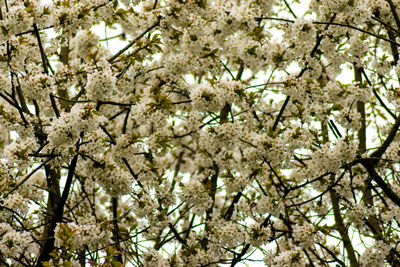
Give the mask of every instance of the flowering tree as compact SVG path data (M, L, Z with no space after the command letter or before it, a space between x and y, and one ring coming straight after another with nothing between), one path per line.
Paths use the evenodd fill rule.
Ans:
M397 133L400 126L400 68L399 57L400 35L400 0L250 0L246 1L234 0L54 0L49 5L37 0L2 0L0 16L0 141L1 145L0 180L0 266L184 266L212 266L260 261L268 266L369 266L400 265L400 167L400 139ZM102 39L93 27L98 24L119 30L120 34ZM107 46L108 42L117 38L126 45L120 50ZM304 14L297 9L303 5Z

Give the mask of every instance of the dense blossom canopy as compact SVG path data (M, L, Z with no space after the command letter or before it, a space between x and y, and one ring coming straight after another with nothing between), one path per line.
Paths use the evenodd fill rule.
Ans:
M400 0L52 0L0 0L0 266L211 266L249 264L272 266L400 266L400 138L397 133L400 126Z

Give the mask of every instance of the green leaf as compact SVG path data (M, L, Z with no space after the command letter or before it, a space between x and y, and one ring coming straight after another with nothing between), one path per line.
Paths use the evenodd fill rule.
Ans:
M112 261L111 264L112 267L123 267L123 264L121 262L117 261Z
M42 266L47 267L51 267L51 263L50 265L49 261L43 261L41 262Z
M26 12L31 13L32 13L32 12L34 8L34 6L27 6L25 9Z
M63 267L73 267L73 264L69 261L64 261L62 264Z

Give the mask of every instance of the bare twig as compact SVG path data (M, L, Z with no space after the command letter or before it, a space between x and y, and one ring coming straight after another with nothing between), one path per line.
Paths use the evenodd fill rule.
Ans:
M161 16L157 21L157 22L152 25L143 32L127 45L110 58L107 60L111 63L113 63L116 58L117 58L127 50L131 47L140 39L146 34L156 27L160 24Z

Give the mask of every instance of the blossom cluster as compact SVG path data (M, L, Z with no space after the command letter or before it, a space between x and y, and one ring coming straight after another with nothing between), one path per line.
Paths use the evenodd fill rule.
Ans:
M234 0L114 0L57 0L46 3L36 0L8 0L0 2L0 264L19 266L83 265L102 266L212 266L262 261L268 266L327 266L334 263L343 266L400 265L399 234L400 207L399 86L399 20L396 11L400 1L340 0L283 1L265 0L238 1ZM300 5L308 8L302 15Z

